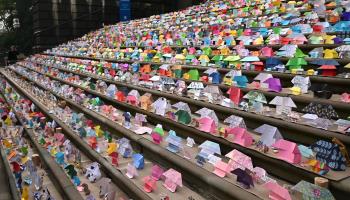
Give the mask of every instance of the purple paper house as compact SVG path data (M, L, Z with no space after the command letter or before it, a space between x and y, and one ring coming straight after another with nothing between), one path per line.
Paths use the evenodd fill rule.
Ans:
M281 84L280 79L276 78L270 78L264 81L265 84L266 82L269 86L268 87L269 91L280 92L282 91L282 87Z

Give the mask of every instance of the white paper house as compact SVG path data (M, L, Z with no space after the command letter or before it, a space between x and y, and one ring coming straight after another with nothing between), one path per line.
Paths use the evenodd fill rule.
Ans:
M292 109L297 107L293 101L290 97L285 97L277 96L268 104L275 105L276 105L276 114L280 115L281 114L287 114L287 115L291 113Z

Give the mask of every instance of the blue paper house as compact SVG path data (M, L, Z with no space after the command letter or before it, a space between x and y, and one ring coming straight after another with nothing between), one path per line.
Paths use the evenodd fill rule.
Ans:
M221 74L218 72L214 72L212 73L208 76L212 78L212 83L215 84L220 84L221 82Z
M248 80L246 76L235 76L234 79L235 82L237 82L237 87L246 88L247 86L247 84Z
M64 153L62 152L57 152L55 155L56 161L59 165L63 165L64 163Z
M166 142L168 142L167 150L171 151L171 152L175 153L179 152L180 149L182 145L182 138L177 136L173 134L171 134L166 138Z
M118 145L118 153L122 155L124 158L128 158L132 156L132 152L133 150L129 140L125 138L122 138L117 141Z
M274 58L270 57L266 59L266 61L265 65L267 69L273 69L275 66L283 64L278 58Z
M315 143L316 144L311 145L312 150L316 153L316 159L322 162L327 164L330 168L336 171L344 171L346 168L346 159L342 154L338 145L334 143L325 141L324 140L320 140Z
M144 158L142 154L135 154L132 156L133 160L133 165L134 165L136 169L143 169L144 167Z

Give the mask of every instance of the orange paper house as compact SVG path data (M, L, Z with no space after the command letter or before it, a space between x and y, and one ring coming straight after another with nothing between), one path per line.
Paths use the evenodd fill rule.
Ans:
M150 110L152 102L151 94L147 93L143 95L140 98L140 105L141 109L146 110Z

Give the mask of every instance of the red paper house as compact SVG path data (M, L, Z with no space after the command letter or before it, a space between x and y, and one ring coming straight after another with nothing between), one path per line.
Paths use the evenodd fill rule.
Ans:
M152 176L147 176L143 179L144 183L144 192L145 190L148 194L149 193L156 189L156 181L152 178L150 177Z
M264 69L264 63L260 61L258 62L252 62L252 65L254 65L254 70L257 71L263 71Z
M291 39L286 37L282 37L281 40L281 44L285 45L283 44L289 44L291 40Z
M241 92L240 88L235 87L231 87L227 92L228 95L229 93L229 97L235 105L238 105L241 99L243 94Z
M127 99L126 98L123 92L122 91L118 91L117 93L116 91L116 98L115 96L116 100L123 102Z
M317 69L321 71L321 73L320 74L324 76L336 76L337 72L337 68L333 65L323 65Z

